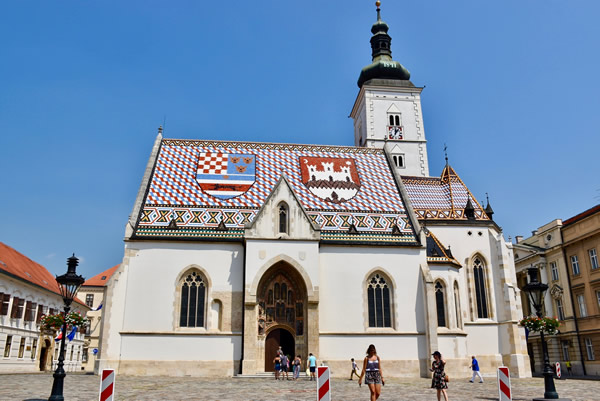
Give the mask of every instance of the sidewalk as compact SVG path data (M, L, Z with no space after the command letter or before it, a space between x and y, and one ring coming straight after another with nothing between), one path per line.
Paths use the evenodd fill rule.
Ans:
M288 401L316 401L316 383L308 381L276 381L272 379L248 379L227 377L221 379L189 377L150 377L116 376L115 399L119 401L134 400L150 401L154 400L251 401L276 401L284 399ZM50 394L53 378L51 374L14 374L12 375L0 375L0 400L25 400L29 401L46 400ZM436 399L436 392L431 387L431 379L414 378L398 379L388 378L379 401L430 401ZM468 382L469 377L462 379L453 379L449 384L448 394L451 401L498 400L498 390L495 378L486 378L483 384ZM98 376L77 374L68 374L65 380L64 394L67 401L97 401L100 381ZM580 380L558 380L555 385L561 397L570 398L574 401L600 401L600 381ZM366 386L359 387L356 380L332 379L332 399L341 401L368 400L369 392ZM512 379L513 401L524 401L543 396L543 378Z

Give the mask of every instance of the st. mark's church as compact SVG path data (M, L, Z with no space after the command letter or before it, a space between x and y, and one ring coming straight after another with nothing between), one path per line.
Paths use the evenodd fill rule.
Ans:
M484 209L448 162L440 175L430 176L420 97L423 88L413 86L409 72L391 57L391 38L379 12L371 31L372 63L361 70L358 82L359 90L353 109L355 147L272 143L166 139L159 130L130 219L127 223L124 258L108 284L98 368L115 368L122 374L219 375L252 374L274 370L272 362L279 345L289 355L314 353L320 362L330 366L334 375L347 373L350 357L361 359L369 344L375 343L387 376L428 376L432 351L439 350L446 360L449 373L466 374L471 355L477 355L483 372L491 375L499 365L510 366L513 377L531 376L523 329L516 325L521 313L511 245L505 241L488 202Z

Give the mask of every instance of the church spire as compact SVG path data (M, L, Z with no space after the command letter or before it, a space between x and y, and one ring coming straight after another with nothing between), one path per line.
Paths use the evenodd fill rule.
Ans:
M388 34L389 27L381 18L381 11L380 7L381 3L379 0L376 2L377 10L377 20L372 26L371 31L373 35L370 40L372 51L372 59L373 63L367 66L362 70L357 84L360 88L366 82L372 79L399 80L409 81L410 73L399 63L392 60L391 43L391 38Z

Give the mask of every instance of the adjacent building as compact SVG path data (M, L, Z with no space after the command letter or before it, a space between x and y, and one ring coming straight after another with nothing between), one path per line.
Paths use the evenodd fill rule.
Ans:
M40 323L43 315L59 313L63 310L64 305L56 279L47 269L0 241L0 349L2 353L0 360L0 372L21 373L53 370L58 357L59 343L54 340L55 333L40 330ZM64 367L66 371L81 371L84 337L83 333L77 333L72 341L66 342ZM72 305L72 310L84 315L90 309L77 298Z
M595 352L600 346L600 267L597 253L600 248L600 204L566 220L554 220L532 232L531 236L525 239L517 236L514 246L515 263L519 288L523 287L527 282L527 268L534 267L539 269L541 280L549 286L544 302L544 315L558 318L561 323L559 335L546 337L551 362L561 362L563 371L567 372L565 362L571 362L573 374L599 375L600 371ZM543 363L540 336L534 333L529 333L527 347L533 372L542 373ZM524 315L533 315L534 311L525 293L521 292Z
M82 364L85 371L94 371L96 357L99 352L101 331L101 323L103 311L103 304L105 296L107 282L118 267L117 265L85 281L78 293L78 297L83 300L87 306L91 309L86 316L89 320L89 325L85 333L85 341L83 349Z

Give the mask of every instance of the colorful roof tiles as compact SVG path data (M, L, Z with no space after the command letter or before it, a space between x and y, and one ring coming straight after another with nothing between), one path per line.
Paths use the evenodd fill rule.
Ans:
M337 234L344 236L339 240L348 241L348 230L353 224L360 234L375 234L372 241L379 241L383 235L393 236L395 242L415 242L414 232L383 150L351 147L260 143L163 139L137 225L135 235L139 237L242 238L244 226L253 220L282 175L285 175L297 197L311 219L322 231L322 238L334 240ZM227 226L227 231L216 231L221 221Z
M423 177L403 176L402 181L405 187L413 208L419 219L448 220L467 220L464 211L468 201L470 199L474 209L475 220L490 220L482 207L477 201L452 167L447 165L439 178L435 177Z

